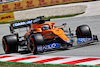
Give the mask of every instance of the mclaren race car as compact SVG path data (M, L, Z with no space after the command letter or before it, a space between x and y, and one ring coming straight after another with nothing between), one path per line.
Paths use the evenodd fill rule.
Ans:
M10 32L13 34L9 35L3 36L2 40L3 48L5 53L13 53L18 52L19 47L25 47L26 45L26 49L33 53L34 54L38 53L39 52L43 52L47 50L61 48L68 49L66 48L71 47L73 46L73 42L74 42L73 38L77 38L77 44L89 43L90 42L95 40L99 40L98 39L96 35L92 35L91 31L88 25L81 25L76 28L76 32L75 36L72 32L71 34L71 30L70 27L68 31L67 31L62 28L66 27L66 23L65 23L58 27L54 26L55 22L50 22L46 23L46 21L50 21L50 19L45 20L44 18L43 20L43 16L39 16L41 17L37 17L36 19L29 20L29 21L14 23L10 24L9 29L10 27ZM26 28L27 32L21 36L20 36L18 32L16 32L16 29L23 29L21 28Z

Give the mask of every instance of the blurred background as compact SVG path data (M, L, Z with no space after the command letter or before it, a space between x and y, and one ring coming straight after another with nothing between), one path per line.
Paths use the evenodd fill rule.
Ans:
M21 0L0 0L0 4L8 3L12 2L23 1Z

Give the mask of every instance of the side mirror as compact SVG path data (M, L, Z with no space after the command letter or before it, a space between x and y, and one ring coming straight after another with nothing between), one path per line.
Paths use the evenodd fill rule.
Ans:
M67 23L63 23L62 26L68 25L67 24Z

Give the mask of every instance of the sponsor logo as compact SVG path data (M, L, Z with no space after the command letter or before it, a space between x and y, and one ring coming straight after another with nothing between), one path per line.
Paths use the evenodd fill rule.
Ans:
M37 46L37 51L43 51L43 47L41 46Z
M9 15L10 16L1 17L0 20L11 18L13 17Z
M2 4L2 10L3 12L8 11L12 10L11 9L8 4L4 4L3 6Z
M78 45L80 43L84 43L88 41L92 40L92 38L78 38L77 41Z
M52 49L57 48L62 46L58 43L53 43L48 45L47 45L43 47L44 51L46 49Z
M5 22L9 21L14 20L14 15L12 11L11 13L7 13L3 14L0 15L0 22Z
M17 3L14 3L14 7L15 5L14 10L18 10L23 9L23 6L20 5L23 3L19 2L15 2Z
M24 25L31 24L32 22L32 20L25 22L14 23L13 25L14 27Z
M34 7L33 0L29 1L26 1L27 5L26 8L30 8Z

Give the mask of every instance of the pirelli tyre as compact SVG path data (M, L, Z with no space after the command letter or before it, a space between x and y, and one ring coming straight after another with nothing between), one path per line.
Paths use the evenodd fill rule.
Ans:
M18 38L14 35L6 35L8 36L4 36L2 39L2 43L4 51L6 54L11 53L16 53L18 50Z
M87 25L80 25L82 26L78 26L76 30L77 39L78 38L87 38L85 37L89 38L92 38L92 34L89 26Z
M41 51L39 52L43 52L43 48L44 42L42 35L38 33L33 33L35 34L31 34L28 40L28 49L35 55L37 52L37 46L41 46Z

